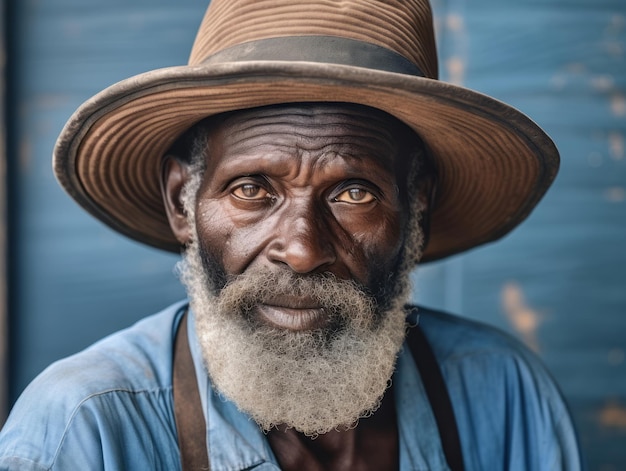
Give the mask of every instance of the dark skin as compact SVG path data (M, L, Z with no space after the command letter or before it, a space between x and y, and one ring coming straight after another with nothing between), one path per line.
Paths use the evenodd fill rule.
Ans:
M398 183L405 175L393 130L393 122L345 105L300 105L292 107L263 108L235 113L209 129L209 159L197 197L195 223L201 248L230 276L239 274L252 267L280 268L302 274L329 272L342 279L352 279L374 292L381 275L394 270L405 239L406 209ZM313 440L292 429L282 427L269 433L267 438L283 470L398 469L398 435L393 394L388 390L381 406L371 417L361 420L357 427L329 432ZM279 299L258 307L254 313L257 321L279 328L297 331L325 327L325 313L309 299ZM166 207L172 230L182 245L190 241L191 233L180 199L181 189L189 177L187 165L170 157L165 163L163 188Z

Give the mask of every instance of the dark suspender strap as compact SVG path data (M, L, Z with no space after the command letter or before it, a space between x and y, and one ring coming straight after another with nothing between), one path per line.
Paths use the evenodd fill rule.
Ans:
M463 471L463 460L459 436L452 406L444 380L434 355L426 338L419 326L410 328L407 339L412 355L422 378L427 395L435 417L447 463L452 471Z
M206 445L206 439L199 439L206 437L206 425L200 399L195 372L188 341L187 328L187 313L184 313L178 328L175 340L173 364L173 388L174 408L182 470L187 471L209 470L209 463Z

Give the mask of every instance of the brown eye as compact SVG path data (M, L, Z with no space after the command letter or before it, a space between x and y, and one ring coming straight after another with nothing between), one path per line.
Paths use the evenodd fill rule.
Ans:
M376 199L370 192L362 188L354 187L348 189L344 191L335 198L335 201L357 204L364 204L372 202Z
M238 198L246 200L257 200L264 199L268 197L268 192L259 185L251 183L247 183L239 186L233 189L232 194Z

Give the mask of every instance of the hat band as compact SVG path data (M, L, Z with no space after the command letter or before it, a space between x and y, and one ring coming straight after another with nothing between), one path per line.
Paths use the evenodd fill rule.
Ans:
M207 64L230 62L259 61L288 61L326 63L373 69L389 72L425 77L424 73L413 63L403 56L391 50L374 44L352 39L330 36L292 36L263 39L242 43L222 50L206 58L202 63Z

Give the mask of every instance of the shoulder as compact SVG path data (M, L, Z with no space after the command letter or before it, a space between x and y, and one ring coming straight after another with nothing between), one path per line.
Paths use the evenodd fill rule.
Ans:
M81 352L52 364L33 381L24 393L29 394L32 389L44 390L62 388L66 396L69 392L75 401L81 401L92 395L113 389L120 389L136 391L158 387L167 387L171 382L171 359L172 345L179 314L184 304L179 303L169 307L158 313L145 318L130 327L106 337Z
M497 469L578 469L579 453L574 429L566 404L556 383L538 356L515 338L493 327L471 320L425 308L418 308L419 323L436 357L447 385L457 421L466 459L479 464L477 469L498 463Z
M529 349L512 336L494 327L477 321L424 307L416 307L419 325L429 341L439 361L447 362L466 356L500 354L522 359L531 359L537 358Z
M461 379L477 386L488 384L484 382L492 379L498 382L499 389L511 382L511 386L536 388L540 394L544 388L552 394L558 394L555 382L537 355L512 336L491 326L465 318L426 308L418 308L419 324L431 347L446 379L450 381L454 378Z
M123 424L142 415L163 416L168 415L167 402L171 394L172 345L176 327L185 303L180 302L96 343L82 352L52 364L29 385L16 403L0 435L0 468L11 460L33 461L32 469L38 469L34 463L52 463L62 446L79 445L81 433L85 442L104 440L102 434L123 434Z

